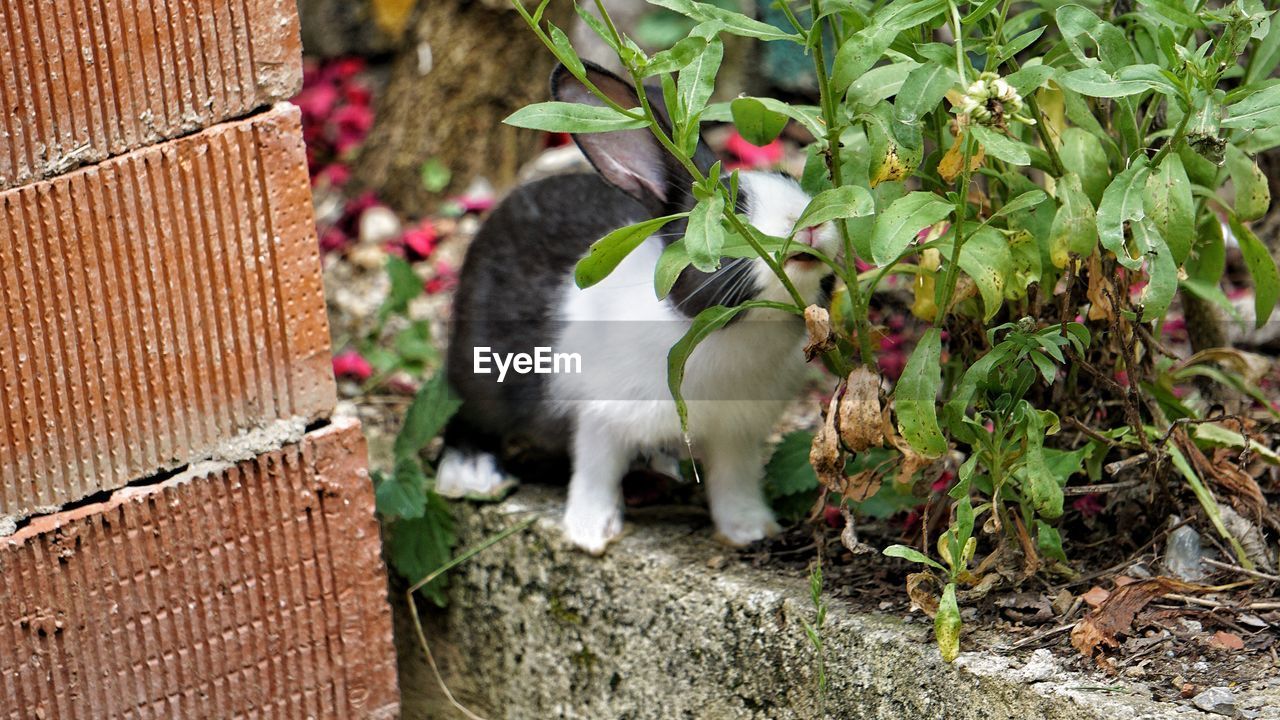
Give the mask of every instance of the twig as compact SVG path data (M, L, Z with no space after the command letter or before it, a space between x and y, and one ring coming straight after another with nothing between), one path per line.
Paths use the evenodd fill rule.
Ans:
M1115 440L1105 436L1075 418L1070 416L1065 416L1062 421L1095 440L1103 443L1109 446L1117 446L1122 444Z
M1280 576L1265 573L1254 570L1243 568L1236 565L1207 558L1203 558L1203 562L1210 565L1221 569L1228 570L1260 579L1273 582L1280 582Z
M406 598L418 639L424 651L436 681L450 703L470 720L486 720L481 716L476 714L456 700L444 681L429 646L420 618L414 596L417 591L455 567L510 536L527 528L537 520L537 516L532 516L509 527L479 544L466 550L411 586L406 592Z
M1041 641L1060 634L1066 632L1073 630L1078 623L1077 621L1050 629L1019 641L1007 647L1006 650L1017 650L1027 646L1035 644Z
M1151 456L1147 453L1143 452L1121 460L1105 465L1104 470L1108 475L1115 476L1125 470L1145 463L1149 461Z
M1064 496L1072 496L1102 493L1134 487L1142 483L1137 480L1099 484L1081 486L1067 487L1062 490Z
M1236 611L1267 611L1280 609L1280 602L1262 601L1239 605L1233 605L1221 602L1172 593L1166 593L1162 598L1213 609L1220 609Z

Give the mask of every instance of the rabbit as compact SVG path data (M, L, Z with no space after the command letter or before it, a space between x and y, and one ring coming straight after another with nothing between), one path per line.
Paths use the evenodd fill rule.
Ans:
M688 437L682 431L667 379L667 354L702 309L755 299L793 301L762 259L726 259L716 272L683 269L667 297L659 299L654 288L655 267L664 248L685 234L685 220L672 221L630 253L605 280L582 290L574 282L574 268L593 242L624 225L692 209L691 176L645 128L572 136L596 172L553 176L515 189L493 210L476 234L461 268L446 362L447 378L463 403L447 428L435 489L447 497L502 495L511 485L500 458L513 439L552 453L567 453L572 467L562 528L570 543L597 556L623 531L621 479L637 455L683 454L686 444L702 462L710 511L719 540L741 547L780 530L762 489L766 447L776 421L805 381L804 323L792 313L766 308L749 308L700 344L688 360L683 388L688 408ZM737 210L767 235L786 236L811 198L785 174L740 172ZM480 360L540 348L581 357L579 371L506 373L502 378ZM798 253L787 260L785 270L806 303L824 302L834 282L827 266ZM640 106L631 84L590 63L585 72L593 84L624 108ZM562 64L551 73L551 92L555 100L602 105ZM795 238L836 257L839 247L830 223L798 231ZM716 159L701 138L693 161L705 175ZM648 89L647 97L664 124L668 117L660 91Z

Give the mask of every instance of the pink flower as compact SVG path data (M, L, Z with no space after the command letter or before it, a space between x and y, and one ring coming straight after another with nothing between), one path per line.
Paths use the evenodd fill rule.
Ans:
M844 527L845 523L844 517L838 505L826 505L823 510L824 520L829 527L835 529L840 529Z
M333 366L335 377L351 379L362 381L366 380L372 375L373 371L371 364L356 351L349 349L338 354L333 357Z
M372 98L372 92L362 83L354 81L346 85L343 91L343 97L348 104L364 107L370 106Z
M456 202L461 206L464 212L482 213L490 209L494 205L495 201L493 195L481 194L459 196L453 199Z
M735 131L729 137L724 149L738 159L737 167L750 168L775 165L783 159L783 148L781 142L777 139L764 146L756 146L748 141ZM728 163L729 169L734 169L734 163Z
M325 166L317 173L313 179L313 184L317 184L325 183L332 187L340 187L346 184L350 177L350 170L347 165L340 163L332 163Z
M340 156L359 145L364 139L373 123L373 112L367 107L352 105L344 105L336 110L331 117L331 123L336 132L334 143L335 150Z
M457 277L455 272L451 266L442 262L437 264L435 275L424 284L424 290L429 295L435 295L453 288L457 283Z
M329 115L338 100L338 91L334 86L327 84L318 84L303 90L293 99L293 103L299 107L306 121L321 120Z
M323 252L330 252L341 249L347 246L350 241L349 237L338 228L334 227L330 227L321 234L319 240L320 247Z
M403 233L401 240L404 246L423 259L429 257L434 250L438 239L435 229L429 221L424 221L418 225L410 228Z
M931 486L931 490L934 492L944 492L947 490L955 476L953 472L949 470L945 470L940 474L938 478Z
M1086 518L1094 516L1098 514L1104 509L1104 505L1101 500L1101 495L1096 493L1083 495L1072 502L1072 507Z
M365 69L365 61L359 57L344 57L325 64L321 71L321 77L327 80L340 82L350 79Z

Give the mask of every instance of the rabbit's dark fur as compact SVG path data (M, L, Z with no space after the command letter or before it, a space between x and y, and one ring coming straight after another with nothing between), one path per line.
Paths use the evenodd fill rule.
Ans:
M574 138L599 173L556 176L518 188L493 211L473 241L461 274L447 361L448 379L465 402L448 430L436 489L446 495L493 494L508 482L500 460L503 444L516 436L545 450L566 452L574 463L564 524L569 540L588 551L600 553L621 530L621 476L637 453L683 450L678 418L666 384L666 354L702 309L756 299L791 300L760 259L726 260L714 274L686 268L666 299L658 300L653 288L654 267L663 249L685 234L685 220L673 221L643 243L601 283L580 291L573 282L573 269L593 242L621 226L693 208L692 178L644 129L583 135ZM751 542L777 529L760 487L766 438L803 377L803 323L781 311L753 308L703 342L688 363L685 382L693 449L706 464L707 492L718 531L732 543ZM809 199L793 181L773 173L741 172L738 211L765 233L786 236ZM507 373L503 379L476 372L477 347L494 354L529 353L540 347L581 356L581 374ZM825 266L810 262L787 262L788 274L809 303L818 300L831 285ZM639 104L628 84L593 65L587 69L592 82L625 108ZM552 93L556 100L601 104L561 66L552 77ZM837 250L829 228L800 230L795 236L834 255ZM694 161L705 172L715 159L703 144ZM660 114L665 113L659 92L648 97Z

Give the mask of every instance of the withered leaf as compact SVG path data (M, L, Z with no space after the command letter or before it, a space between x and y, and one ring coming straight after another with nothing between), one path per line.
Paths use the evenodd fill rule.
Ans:
M839 445L839 437L835 426L839 393L832 396L822 425L815 434L811 445L809 459L820 482L832 491L841 493L844 481L842 452Z
M831 321L829 311L817 305L809 305L804 312L804 317L808 336L808 340L803 350L807 361L812 360L816 355L825 353L837 346L831 328Z
M1093 657L1103 648L1119 646L1118 636L1129 632L1138 614L1153 600L1169 592L1196 592L1200 587L1166 577L1158 577L1152 579L1136 581L1117 589L1075 626L1071 633L1071 644L1085 657Z
M847 448L854 452L861 452L869 448L883 445L884 439L881 428L882 410L880 400L880 378L864 366L853 369L847 379L844 392L838 404L837 426L842 440Z

